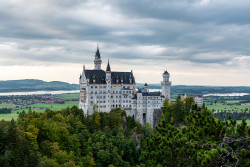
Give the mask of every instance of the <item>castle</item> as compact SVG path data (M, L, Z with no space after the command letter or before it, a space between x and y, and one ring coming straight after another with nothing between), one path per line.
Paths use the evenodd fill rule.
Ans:
M80 95L79 108L83 110L84 114L93 114L95 108L98 112L109 112L113 109L118 107L126 111L127 115L133 116L144 126L147 121L152 125L154 124L154 115L155 111L159 110L163 107L163 103L166 97L170 100L170 91L171 83L169 80L170 75L166 70L163 74L163 81L161 82L162 88L162 92L148 92L148 84L145 84L143 89L136 90L136 85L135 78L133 74L133 71L129 72L120 72L112 71L109 60L105 71L101 69L102 62L100 52L97 46L94 63L95 68L92 70L83 68L83 71L81 75L79 80L80 84Z

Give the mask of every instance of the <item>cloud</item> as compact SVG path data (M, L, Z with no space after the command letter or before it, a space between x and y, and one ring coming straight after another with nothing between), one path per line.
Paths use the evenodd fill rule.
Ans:
M233 68L243 73L249 72L248 68L250 53L250 26L249 19L250 2L246 0L232 1L234 0L224 0L220 1L212 0L187 0L171 1L159 0L155 1L151 0L139 0L135 1L129 0L124 1L112 0L103 0L99 1L93 0L45 0L41 1L37 0L33 1L23 0L11 0L1 2L0 9L0 66L29 66L33 64L44 66L50 66L54 64L60 64L69 63L78 65L92 63L97 43L99 43L103 60L104 63L109 59L118 64L126 64L143 71L143 67L148 70L150 65L169 65L170 69L179 71L178 64L185 66L185 69L198 67L208 71L216 67L224 71ZM173 67L170 63L174 63Z

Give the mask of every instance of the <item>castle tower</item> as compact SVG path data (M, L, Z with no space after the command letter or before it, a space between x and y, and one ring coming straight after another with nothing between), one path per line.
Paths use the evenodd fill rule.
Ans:
M95 56L94 65L95 63L95 70L101 70L101 66L102 62L100 55L99 48L97 45L97 50Z
M170 96L170 92L171 82L169 80L170 75L166 70L163 74L163 81L161 82L162 88L162 94L164 97L169 99L170 100L171 100Z
M148 92L148 84L146 82L144 85L143 92Z
M87 91L88 93L88 80L86 78L85 71L86 73L85 66L83 66L83 71L81 75L80 76L79 82L80 84L80 95L79 108L82 109L84 114L87 114L88 102Z
M106 91L107 89L106 98L106 107L107 111L110 111L111 109L111 70L109 62L109 60L107 65L106 72Z

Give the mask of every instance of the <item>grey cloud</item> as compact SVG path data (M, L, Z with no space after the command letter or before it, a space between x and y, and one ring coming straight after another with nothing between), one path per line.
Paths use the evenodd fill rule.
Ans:
M228 24L249 24L250 15L248 15L250 6L250 2L245 0L234 1L234 0L221 1L213 0L208 0L207 3L202 4L202 0L180 0L176 1L168 0L158 0L154 1L148 0L139 0L135 1L131 0L124 1L112 0L108 0L107 3L111 2L117 7L119 11L123 12L132 17L148 18L152 18L166 20L176 20L186 22L196 22L200 23L209 22L214 22L223 24L227 23Z
M13 52L8 52L8 57L34 61L55 62L66 62L77 63L87 61L92 61L94 52L93 48L93 43L103 43L101 50L104 56L116 59L149 59L161 61L164 60L182 60L192 62L196 64L202 63L217 64L226 64L239 55L244 55L249 58L250 52L249 47L250 43L249 18L248 12L250 7L250 2L241 0L236 2L231 0L218 2L213 0L205 4L201 5L201 1L195 0L166 1L161 0L155 1L145 0L129 1L116 1L112 0L104 1L83 1L77 0L73 1L67 0L53 1L48 0L44 1L35 1L39 4L32 3L28 6L24 3L18 2L14 4L7 2L0 6L0 16L1 22L0 29L1 41L12 41L17 43L18 45ZM155 46L163 47L163 51L159 53L150 52L139 48L142 46L148 47ZM81 16L81 12L85 14L88 9L87 15ZM50 50L47 48L53 48L56 50ZM105 13L106 9L110 14ZM91 46L86 43L91 43Z

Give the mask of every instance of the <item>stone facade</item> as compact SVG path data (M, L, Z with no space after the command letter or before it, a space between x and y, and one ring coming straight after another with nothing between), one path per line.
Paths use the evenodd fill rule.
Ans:
M80 76L80 95L79 108L82 109L84 114L93 114L95 106L97 111L102 112L110 112L110 110L118 107L126 111L127 115L134 116L143 126L147 122L154 126L154 115L155 111L159 111L163 107L163 103L166 97L170 100L170 91L171 83L169 80L170 75L166 70L163 74L162 88L162 92L148 92L148 84L145 84L143 89L136 90L135 85L136 87L135 77L134 79L133 71L129 72L116 72L111 70L109 61L107 65L106 71L102 70L101 67L102 62L100 54L98 47L97 49L94 62L95 69L91 70L83 68L83 72Z

